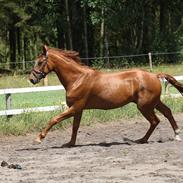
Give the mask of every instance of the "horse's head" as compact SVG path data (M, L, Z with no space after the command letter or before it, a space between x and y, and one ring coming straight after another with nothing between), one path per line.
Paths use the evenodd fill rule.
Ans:
M39 82L41 79L45 78L47 74L51 71L48 65L48 48L45 44L43 47L43 53L39 56L36 58L36 62L35 65L30 74L29 79L31 82L31 83L35 84Z

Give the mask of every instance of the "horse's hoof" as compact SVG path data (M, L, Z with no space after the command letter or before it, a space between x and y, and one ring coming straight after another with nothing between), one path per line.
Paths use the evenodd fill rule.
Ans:
M37 137L34 141L34 144L39 144L43 141L39 138L41 137Z
M67 144L63 144L62 147L63 148L70 148L75 146L75 144L69 143L65 143Z
M175 140L179 142L183 141L182 140L179 135L175 135Z
M35 143L40 144L45 137L46 136L41 134L43 133L40 133L35 140Z
M42 142L38 137L36 140L35 138L35 142L39 144Z
M135 140L135 143L138 144L144 144L149 143L145 140L143 139L142 139Z
M124 137L123 140L127 145L133 145L137 143L135 141L128 138Z

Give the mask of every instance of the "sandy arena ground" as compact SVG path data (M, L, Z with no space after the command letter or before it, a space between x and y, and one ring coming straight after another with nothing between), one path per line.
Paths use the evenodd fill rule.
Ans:
M73 148L61 148L62 144L66 142L70 139L71 128L61 131L50 132L42 144L38 145L33 145L33 139L35 138L35 134L25 136L13 137L0 137L0 163L4 160L10 163L21 165L22 170L12 169L5 167L0 167L0 183L86 183L152 183L183 183L183 141L181 142L172 141L173 132L168 121L161 117L162 121L150 139L149 144L133 144L129 145L124 139L126 137L133 140L142 137L145 133L148 127L148 123L144 118L134 119L130 121L124 120L103 124L95 124L89 127L81 127L78 135L77 146ZM177 114L175 117L181 129L181 136L183 139L183 114Z

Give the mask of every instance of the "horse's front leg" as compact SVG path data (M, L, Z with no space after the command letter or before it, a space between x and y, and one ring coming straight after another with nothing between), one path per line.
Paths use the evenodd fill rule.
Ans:
M62 146L63 147L71 147L75 145L76 141L77 133L79 128L82 115L82 112L78 112L80 113L76 113L74 116L73 125L72 129L72 133L71 140L67 143Z
M56 116L50 120L46 128L45 128L40 132L42 133L39 133L35 141L39 143L41 143L41 142L45 137L51 128L58 123L64 120L73 116L74 116L75 112L74 107L71 107L69 108L65 111L59 115L57 116Z

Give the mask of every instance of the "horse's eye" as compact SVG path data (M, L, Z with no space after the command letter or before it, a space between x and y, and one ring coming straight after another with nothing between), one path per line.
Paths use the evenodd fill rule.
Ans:
M40 66L43 64L40 62L38 62L37 65Z

